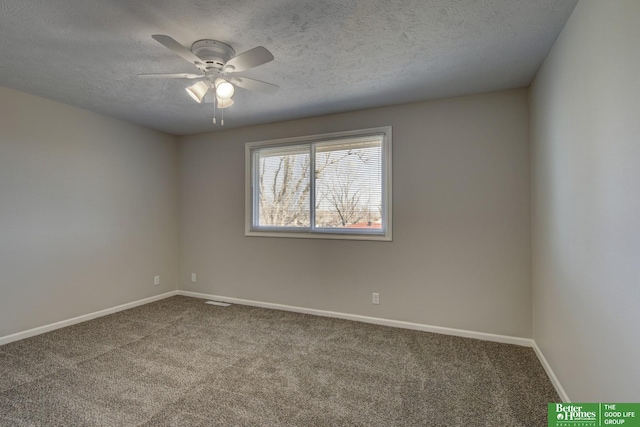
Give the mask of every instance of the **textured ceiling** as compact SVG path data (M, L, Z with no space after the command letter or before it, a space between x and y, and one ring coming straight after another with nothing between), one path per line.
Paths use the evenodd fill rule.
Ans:
M221 129L212 124L213 105L193 103L184 90L192 80L137 79L136 74L149 73L197 72L196 68L150 38L154 34L167 34L189 48L195 40L210 38L230 44L238 54L261 44L273 53L275 61L240 74L281 86L276 96L236 90L235 105L225 110L225 127L236 127L344 111L526 86L531 80L578 0L252 0L163 0L140 2L125 0L2 0L0 7L0 85L16 89L175 134L190 134Z

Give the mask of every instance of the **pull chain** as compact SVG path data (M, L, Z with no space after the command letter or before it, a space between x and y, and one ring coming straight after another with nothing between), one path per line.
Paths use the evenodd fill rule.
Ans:
M214 112L213 123L214 125L217 124L216 121L216 112L217 96L216 99L214 101Z

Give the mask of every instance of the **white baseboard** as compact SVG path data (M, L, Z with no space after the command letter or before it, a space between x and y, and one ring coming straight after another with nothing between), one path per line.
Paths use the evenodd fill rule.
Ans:
M388 326L456 336L517 345L529 347L533 347L533 340L526 338L516 337L449 328L409 322L344 313L271 303L214 295L193 292L178 290L178 295L206 299L251 306L316 315L326 317L330 317Z
M544 355L538 345L533 340L533 348L537 356L555 389L560 397L564 403L570 403L571 401L568 396Z
M72 325L110 314L128 309L166 298L177 295L179 291L171 291L166 293L146 298L114 307L65 320L38 327L24 331L5 336L0 338L0 345L7 344L11 342L27 338L47 332Z

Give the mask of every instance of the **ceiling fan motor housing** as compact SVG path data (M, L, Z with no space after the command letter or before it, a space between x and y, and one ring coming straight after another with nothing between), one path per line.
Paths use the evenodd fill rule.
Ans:
M235 51L231 46L216 40L205 39L203 40L199 40L193 43L191 50L195 55L202 59L207 70L222 70L227 61L235 56Z

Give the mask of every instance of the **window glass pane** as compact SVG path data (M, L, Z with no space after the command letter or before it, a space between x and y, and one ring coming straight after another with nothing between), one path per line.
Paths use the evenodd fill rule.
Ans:
M261 227L310 227L310 173L310 149L308 145L291 146L267 148L256 150L254 159L256 166L257 177L254 183L259 189L257 210L254 214L254 224Z
M339 141L318 143L316 147L316 173L315 204L316 212L315 219L317 228L336 229L382 232L382 136L346 139Z

